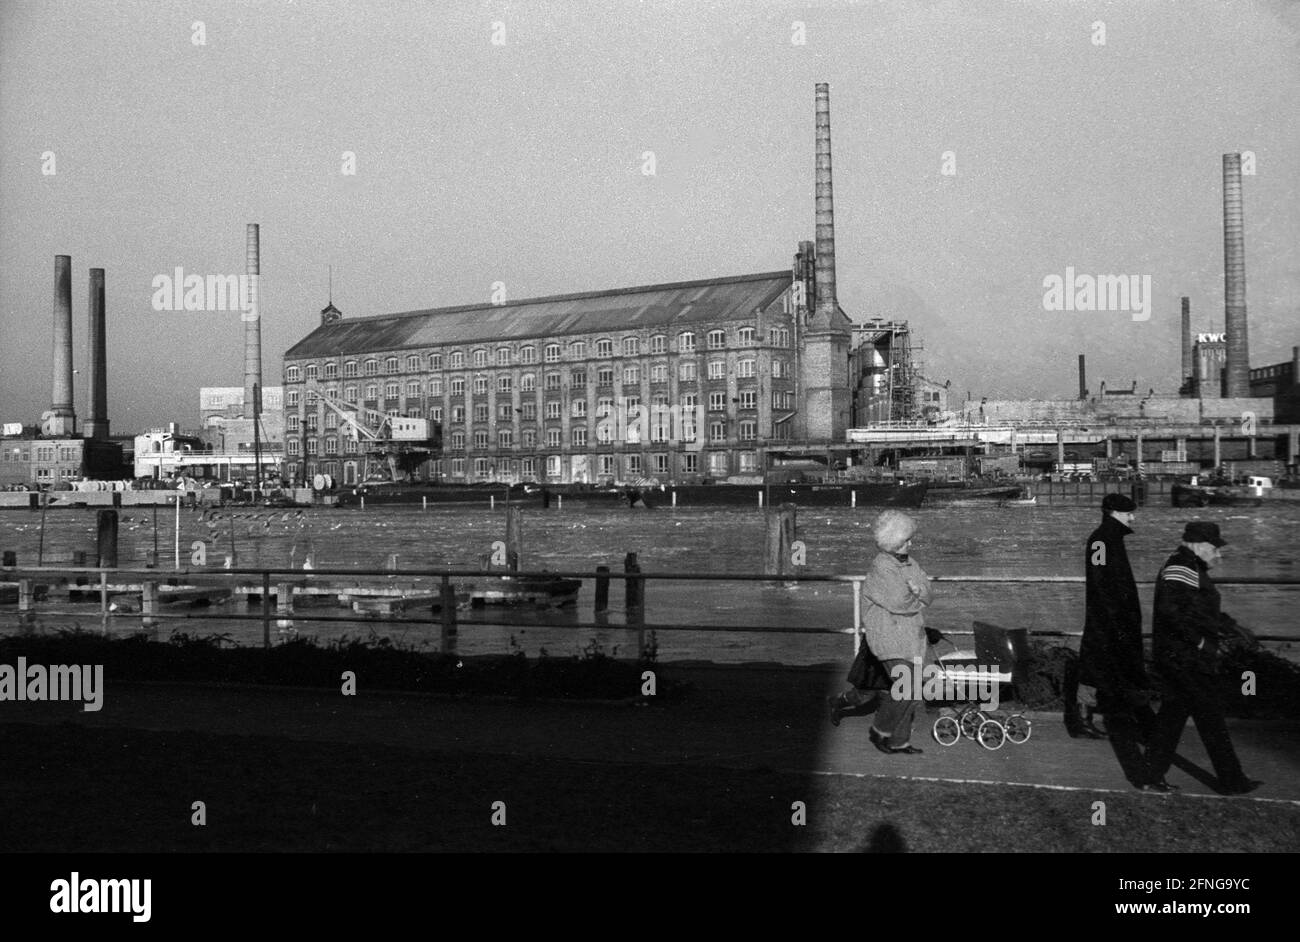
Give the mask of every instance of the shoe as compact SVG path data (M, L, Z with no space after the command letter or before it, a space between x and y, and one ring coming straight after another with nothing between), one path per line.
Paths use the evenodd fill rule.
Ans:
M1261 780L1247 779L1233 787L1226 789L1226 793L1230 795L1243 795L1254 791L1264 784Z
M1146 792L1151 792L1165 794L1169 794L1178 790L1180 786L1174 785L1162 779L1156 782L1143 784L1139 786L1139 790Z
M910 745L894 748L889 748L888 751L893 754L906 754L910 755L923 753L923 749Z
M843 713L841 705L841 698L837 697L831 697L827 699L830 711L830 722L833 727L839 727Z
M1099 729L1091 723L1087 723L1081 728L1080 737L1097 740L1106 740L1109 738L1106 732Z
M894 751L888 746L887 741L888 737L879 734L874 727L869 730L869 738L873 745L880 751L888 754Z

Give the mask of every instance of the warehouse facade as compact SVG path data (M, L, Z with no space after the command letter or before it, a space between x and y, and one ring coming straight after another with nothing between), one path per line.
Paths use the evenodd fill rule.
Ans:
M806 300L815 292L807 259L796 258L795 273L786 271L362 318L344 318L332 305L323 312L320 326L284 354L285 469L299 481L324 473L350 485L365 473L357 442L340 433L338 417L318 396L392 415L427 418L441 429L441 451L416 476L446 482L690 483L763 473L769 451L812 441L841 441L847 424L849 319L836 306L831 320L811 318Z

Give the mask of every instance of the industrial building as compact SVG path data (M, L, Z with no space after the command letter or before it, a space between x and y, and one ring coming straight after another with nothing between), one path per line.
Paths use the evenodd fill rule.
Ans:
M332 304L322 312L320 325L284 354L286 472L300 482L325 473L348 485L365 477L361 443L348 433L347 408L431 421L441 450L418 470L421 478L446 481L633 482L701 482L761 474L778 460L842 447L856 412L889 407L899 325L881 326L854 341L853 325L836 301L828 86L817 85L815 119L816 242L800 242L792 269L514 301L425 310L363 318L344 318Z

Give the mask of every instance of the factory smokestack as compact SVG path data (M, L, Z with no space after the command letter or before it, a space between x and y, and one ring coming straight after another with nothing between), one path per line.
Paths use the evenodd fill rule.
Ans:
M243 312L245 351L244 376L244 418L253 418L255 413L254 397L259 393L262 385L261 358L260 315L258 293L260 273L260 236L258 223L249 223L246 228L246 268L248 287L247 309Z
M1244 234L1241 186L1241 154L1223 154L1224 251L1226 358L1225 378L1226 388L1225 395L1230 398L1249 397L1249 354L1248 350Z
M1181 350L1182 364L1181 387L1186 389L1193 375L1193 356L1191 334L1190 302L1188 296L1182 296L1181 301Z
M1078 354L1078 372L1079 394L1079 399L1083 400L1087 398L1088 393L1086 381L1086 363L1084 354Z
M833 203L829 90L828 83L817 83L815 90L816 109L815 120L816 148L815 153L815 285L816 300L813 321L818 326L825 327L831 324L837 312Z
M51 407L42 417L42 433L49 436L68 436L75 432L76 418L73 400L72 304L71 299L71 256L57 254L55 261L53 318L52 394Z
M88 401L88 416L84 429L85 437L91 439L107 439L109 432L109 422L107 416L106 373L105 282L105 269L92 267L89 272Z

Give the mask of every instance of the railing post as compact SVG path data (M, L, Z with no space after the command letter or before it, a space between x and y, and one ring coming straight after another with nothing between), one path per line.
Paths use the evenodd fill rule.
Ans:
M595 582L595 612L599 614L608 611L609 605L608 599L609 595L609 578L610 566L600 565L596 567L597 576Z
M624 566L625 576L625 617L629 627L636 626L638 633L638 658L645 652L644 603L644 580L639 577L640 570L636 553L628 553L625 557Z
M270 599L270 572L267 570L262 572L262 584L261 607L264 641L264 648L269 649L271 645L270 640L270 618L271 614Z
M154 617L157 613L158 599L158 582L145 581L142 585L142 627L155 627L158 620Z
M108 615L107 572L101 567L100 575L101 628L107 632Z
M441 585L441 626L440 649L444 654L454 650L457 633L456 614L456 600L454 591L449 575L443 575Z

